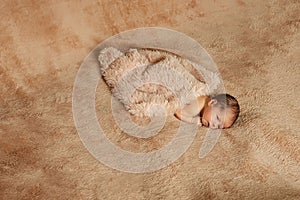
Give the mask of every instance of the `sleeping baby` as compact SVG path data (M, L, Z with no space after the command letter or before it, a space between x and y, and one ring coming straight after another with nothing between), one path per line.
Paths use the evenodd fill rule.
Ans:
M139 117L150 117L160 113L153 105L159 105L163 107L167 115L174 115L179 119L186 122L197 124L212 128L228 128L235 122L239 114L239 106L237 100L229 94L221 94L210 98L209 93L215 90L220 82L217 73L212 72L186 59L166 51L153 49L131 49L123 53L115 48L111 47L101 50L98 59L100 63L100 68L101 74L112 93L124 106L131 115ZM202 69L200 74L196 69L197 67ZM206 76L205 83L202 79L202 75ZM181 105L185 105L182 109L178 109ZM210 90L208 89L209 84Z
M228 94L219 94L211 98L208 96L199 96L194 100L184 106L183 109L179 109L175 112L175 116L179 119L186 122L191 123L197 123L210 128L215 129L228 128L232 126L237 119L240 111L239 105L237 100L232 96Z

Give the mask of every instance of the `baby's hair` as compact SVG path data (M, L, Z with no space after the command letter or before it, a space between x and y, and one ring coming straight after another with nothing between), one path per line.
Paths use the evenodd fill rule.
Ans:
M218 100L217 101L216 107L217 106L223 109L230 107L234 115L232 123L233 125L235 121L236 121L239 115L240 111L240 108L237 99L232 96L228 94L219 94L217 95L212 97L212 99Z

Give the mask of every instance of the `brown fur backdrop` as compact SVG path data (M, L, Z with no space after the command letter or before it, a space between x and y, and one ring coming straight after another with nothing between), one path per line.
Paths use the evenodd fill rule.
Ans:
M125 1L119 0L75 1L16 1L2 0L0 7L0 177L0 199L194 199L300 199L300 65L300 2L296 0L247 0L205 0L201 1L159 0L147 1L143 0ZM198 159L198 153L206 132L206 128L199 128L196 138L187 152L174 163L167 167L155 172L143 174L131 174L117 171L105 166L94 158L83 145L77 133L72 116L72 90L76 74L85 57L98 43L119 32L143 26L159 26L173 29L187 34L199 42L210 54L218 66L227 92L237 97L241 106L241 115L234 127L223 131L214 149L203 159ZM111 120L110 109L110 94L104 82L100 80L97 92L97 112L99 120L104 129L109 130L108 136L112 142L125 149L136 152L143 152L159 148L169 141L179 124L175 118L169 118L165 127L157 136L149 139L135 139L121 132Z

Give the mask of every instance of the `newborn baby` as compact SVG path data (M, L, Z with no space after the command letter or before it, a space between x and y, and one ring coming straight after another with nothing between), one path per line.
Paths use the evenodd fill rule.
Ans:
M210 90L214 91L221 82L217 73L207 70L202 66L169 52L161 50L149 49L131 49L125 52L122 52L112 46L101 50L98 59L100 63L100 69L102 76L114 95L124 106L127 111L132 115L138 117L150 117L160 113L156 109L153 105L158 105L164 108L166 115L174 115L178 118L186 122L202 124L204 126L215 128L228 128L234 123L238 116L239 112L239 106L237 101L234 97L224 94L209 98L208 84ZM181 100L183 102L190 102L183 109L179 109ZM199 97L192 101L196 96ZM200 73L197 69L201 69Z
M197 123L210 128L215 129L228 128L232 126L237 119L240 111L239 105L237 100L232 96L228 94L220 94L211 98L208 96L200 96L183 107L183 109L178 109L175 114L176 117L181 120L190 123Z

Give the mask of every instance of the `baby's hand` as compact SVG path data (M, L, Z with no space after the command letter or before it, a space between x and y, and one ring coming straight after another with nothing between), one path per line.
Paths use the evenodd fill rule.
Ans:
M188 116L182 115L182 114L181 110L178 110L175 114L174 113L175 117L183 121L188 123L197 124L198 126L202 126L201 120L199 116Z

